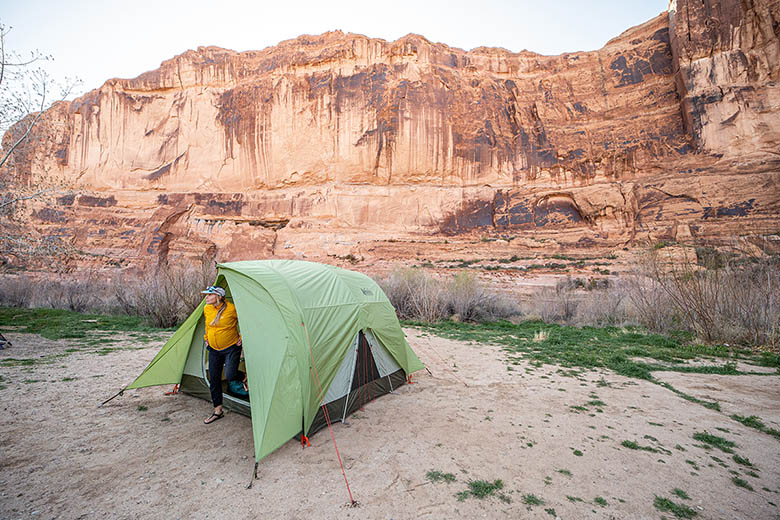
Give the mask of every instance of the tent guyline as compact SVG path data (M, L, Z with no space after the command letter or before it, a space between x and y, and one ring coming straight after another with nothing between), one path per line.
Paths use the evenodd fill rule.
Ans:
M305 323L301 322L304 331L312 365L315 384L317 385L319 399L322 403L321 407L327 424L338 460L343 476L350 501L350 505L354 506L357 504L352 495L343 464L338 448L327 408L324 402L325 394L320 383L319 377L311 346L307 329Z
M351 504L355 504L332 429L333 420L342 421L371 400L390 392L406 383L409 375L424 367L407 342L393 307L378 284L366 275L333 266L296 260L261 260L218 264L215 285L226 290L226 299L235 304L245 360L238 369L248 382L248 395L233 394L224 380L224 408L250 417L256 463L300 434L302 444L311 435L326 426L330 429ZM205 341L204 300L174 333L140 375L103 405L126 390L161 385L178 385L179 393L210 400L209 380L222 374L210 374Z

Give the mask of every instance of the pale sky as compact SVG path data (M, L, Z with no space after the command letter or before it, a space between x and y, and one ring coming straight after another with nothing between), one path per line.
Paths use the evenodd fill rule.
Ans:
M336 29L391 41L410 33L417 33L432 41L467 50L480 46L503 47L514 52L525 49L544 54L594 50L630 27L643 23L666 10L669 0L539 0L455 0L311 1L307 0L239 1L94 0L0 0L0 22L14 27L7 37L6 48L24 53L37 49L55 58L46 68L57 78L76 75L84 81L80 93L97 88L110 78L131 78L158 67L162 61L199 46L214 45L238 51L258 50L304 34L317 34Z

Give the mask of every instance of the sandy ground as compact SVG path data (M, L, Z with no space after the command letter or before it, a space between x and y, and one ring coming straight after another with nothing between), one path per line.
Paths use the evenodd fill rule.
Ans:
M778 376L723 376L664 373L662 378L689 394L722 402L722 413L684 400L656 384L624 378L606 371L567 377L555 367L514 366L508 371L501 348L446 340L407 330L410 343L431 372L416 373L411 384L370 404L333 430L357 507L349 508L347 491L327 429L313 436L310 449L293 440L262 461L253 489L246 489L253 468L250 419L234 413L210 426L201 423L210 410L209 403L186 395L164 396L161 387L130 392L99 409L95 405L132 380L154 356L164 337L145 343L126 336L110 347L129 347L97 355L97 348L70 341L49 341L34 335L6 333L15 346L0 352L0 360L37 358L36 365L0 367L3 420L0 426L0 518L183 518L241 519L248 518L366 518L370 519L463 518L673 518L672 513L661 513L652 505L657 494L696 509L699 518L750 519L778 518L780 499L780 441L729 419L728 414L758 415L770 426L780 430L780 388ZM455 495L472 479L503 480L507 502L494 497L458 501ZM736 442L735 452L753 462L753 477L728 454L715 449L706 450L691 435L704 430ZM452 472L458 480L450 484L426 481L427 471ZM626 439L659 451L636 451L620 445ZM735 486L732 471L749 483L754 491ZM673 487L683 489L691 498L685 501L671 494ZM525 505L523 497L532 494L545 504ZM598 398L604 405L585 405Z

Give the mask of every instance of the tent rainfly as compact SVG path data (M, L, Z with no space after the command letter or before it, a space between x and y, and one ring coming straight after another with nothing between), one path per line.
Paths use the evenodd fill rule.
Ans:
M327 265L295 260L261 260L219 264L216 284L226 289L227 296L236 306L243 345L249 397L242 397L224 393L224 407L251 416L256 462L268 455L297 434L308 435L326 425L325 417L341 420L367 402L405 383L409 374L424 367L406 340L392 305L380 287L367 275ZM126 389L178 383L182 392L209 399L207 358L205 354L203 309L205 299L172 336L143 372Z

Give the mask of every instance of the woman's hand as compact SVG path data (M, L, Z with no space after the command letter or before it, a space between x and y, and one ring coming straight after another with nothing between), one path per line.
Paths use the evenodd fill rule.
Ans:
M238 340L235 345L242 346L242 339L240 336Z

